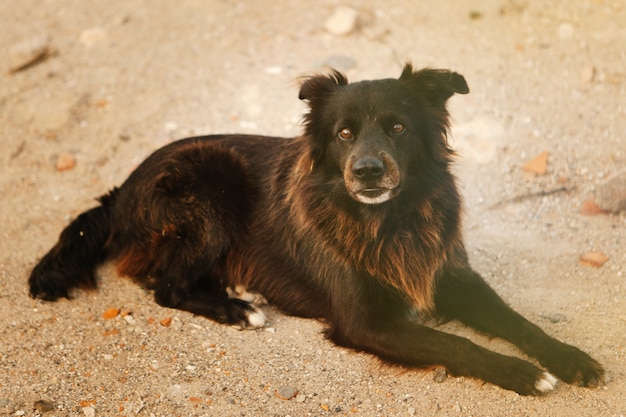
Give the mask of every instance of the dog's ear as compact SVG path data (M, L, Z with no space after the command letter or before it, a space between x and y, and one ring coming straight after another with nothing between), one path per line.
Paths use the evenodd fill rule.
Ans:
M469 93L469 88L464 77L458 73L447 70L426 68L418 71L414 70L412 64L406 63L399 80L413 85L424 93L430 104L436 107L442 107L451 96L456 93L463 94Z
M311 105L325 98L338 88L338 87L347 85L348 81L345 75L338 71L333 69L329 75L318 75L307 78L302 82L298 99L308 101Z
M422 96L432 108L431 117L433 132L432 139L428 144L435 160L446 164L450 162L455 153L447 141L447 133L449 126L449 116L446 107L446 102L454 93L467 94L469 89L464 77L458 73L440 69L432 69L428 68L416 71L409 62L405 66L399 79L400 83L406 83L408 91L412 91L418 96Z
M326 75L318 75L307 78L302 82L299 95L299 99L307 101L310 111L303 118L305 133L308 138L308 142L310 147L310 172L315 164L323 158L325 135L329 134L327 131L328 127L324 125L325 106L336 90L348 84L348 81L345 75L336 70L332 70L330 74Z

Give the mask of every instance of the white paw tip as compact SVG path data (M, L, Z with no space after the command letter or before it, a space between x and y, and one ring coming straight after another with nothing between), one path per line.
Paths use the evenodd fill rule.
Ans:
M544 372L541 378L535 383L535 387L539 392L543 393L548 392L554 390L558 379L548 372Z
M253 311L248 313L247 322L247 328L261 328L265 326L267 322L267 319L264 313L260 309L256 309Z

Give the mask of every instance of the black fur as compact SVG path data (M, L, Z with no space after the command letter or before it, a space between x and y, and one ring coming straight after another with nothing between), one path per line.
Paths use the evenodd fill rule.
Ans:
M35 267L29 280L31 296L49 300L69 296L73 287L95 288L94 269L107 259L115 260L120 274L129 276L154 291L157 303L199 314L222 323L260 326L258 308L246 300L230 297L226 289L241 286L263 294L270 302L290 314L325 319L328 337L340 345L369 352L389 362L414 367L444 365L451 374L475 377L524 394L536 394L553 389L554 379L533 363L489 351L465 339L429 328L417 321L414 311L446 320L458 320L480 331L510 341L562 380L591 387L602 382L604 371L595 360L576 348L559 342L509 308L469 265L461 234L461 201L449 167L455 154L447 143L448 115L445 102L455 93L469 93L464 77L451 71L427 69L416 71L408 64L399 78L350 83L339 71L305 79L299 97L309 103L310 111L305 117L303 135L292 139L239 135L200 137L175 142L155 152L138 167L121 187L100 199L100 205L80 215L62 233L58 243Z

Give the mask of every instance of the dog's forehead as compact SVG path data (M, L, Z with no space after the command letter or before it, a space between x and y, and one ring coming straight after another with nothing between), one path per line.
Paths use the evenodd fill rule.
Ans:
M380 79L378 80L367 80L350 83L337 91L338 104L346 108L376 111L383 109L390 110L397 108L399 109L411 103L410 96L400 82L396 79Z

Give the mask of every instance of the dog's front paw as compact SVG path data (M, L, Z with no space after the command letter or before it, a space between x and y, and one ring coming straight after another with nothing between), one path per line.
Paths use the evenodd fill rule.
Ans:
M552 391L555 387L557 382L557 378L545 371L535 382L535 392L541 394L546 393Z
M506 356L487 351L490 358L488 362L482 362L488 364L488 366L482 366L480 361L471 362L470 368L470 375L499 386L505 389L514 391L521 395L542 395L554 390L557 383L557 378L548 372L527 361L514 357ZM454 369L450 369L452 374L458 374ZM463 366L468 366L466 361Z
M542 370L531 363L515 358L511 358L510 362L510 366L504 374L498 375L504 379L496 383L504 388L512 390L522 395L542 395L553 391L557 383L557 378L550 373Z
M604 378L605 372L602 366L594 359L584 352L575 347L565 344L561 344L559 348L544 365L554 374L563 381L570 384L578 384L585 387L596 387L604 383Z

